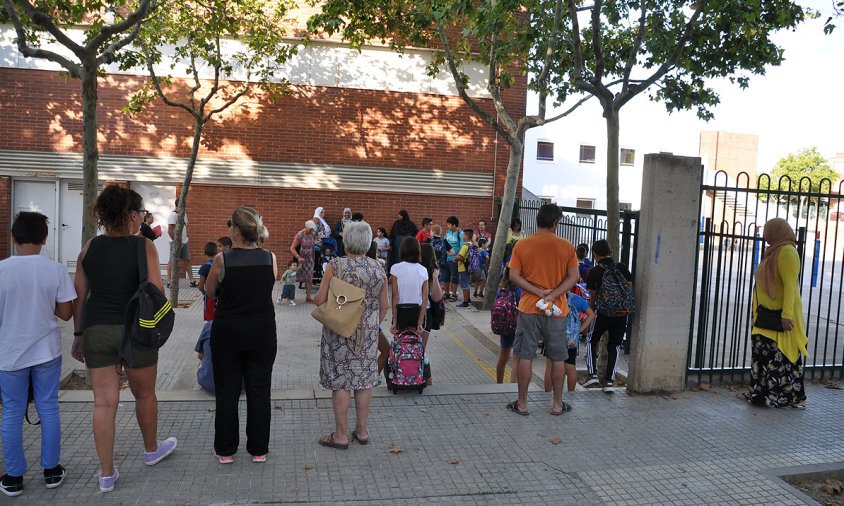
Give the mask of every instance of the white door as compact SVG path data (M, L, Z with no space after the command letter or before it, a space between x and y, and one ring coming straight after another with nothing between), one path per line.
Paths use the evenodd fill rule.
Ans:
M15 180L13 185L14 199L14 214L24 211L33 211L41 213L48 217L48 235L46 244L42 249L41 254L51 259L56 260L56 250L58 225L56 217L56 181L48 181Z
M59 261L68 268L69 272L75 272L76 264L81 245L83 214L83 188L81 180L62 180L60 184L59 201L59 255Z
M162 234L154 243L157 249L160 263L166 265L169 259L169 253L170 241L167 232L167 221L170 213L175 207L174 202L176 198L176 187L173 185L161 185L146 183L131 182L131 189L137 192L142 198L144 202L144 208L153 214L154 220L152 227L161 226Z

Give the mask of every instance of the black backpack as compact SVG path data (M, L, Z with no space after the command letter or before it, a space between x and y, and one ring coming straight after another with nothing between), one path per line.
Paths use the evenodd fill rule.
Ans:
M159 348L165 344L174 327L175 315L171 303L160 289L149 282L148 277L146 249L146 238L136 238L140 284L137 290L128 303L125 315L124 332L124 344L128 340L131 344L147 348Z

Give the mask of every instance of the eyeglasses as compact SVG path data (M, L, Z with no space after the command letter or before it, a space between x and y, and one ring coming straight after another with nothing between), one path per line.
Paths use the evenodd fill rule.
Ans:
M136 212L140 214L145 215L149 212L148 211L144 209L140 209L134 210L134 209L130 211Z
M230 228L232 227L232 222L231 220L227 220L227 227Z

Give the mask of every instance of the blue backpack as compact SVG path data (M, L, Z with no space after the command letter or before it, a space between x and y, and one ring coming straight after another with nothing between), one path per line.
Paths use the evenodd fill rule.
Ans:
M479 252L479 248L471 243L468 247L467 257L465 261L466 265L466 269L468 273L475 273L481 269L481 256Z
M447 255L448 248L445 240L441 237L431 237L431 244L434 249L436 257L441 268L448 264Z
M567 349L577 349L579 345L580 331L581 320L580 322L579 312L572 303L568 301L569 314L566 318L567 340Z

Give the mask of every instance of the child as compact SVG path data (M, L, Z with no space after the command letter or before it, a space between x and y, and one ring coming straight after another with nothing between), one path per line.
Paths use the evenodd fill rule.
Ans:
M432 235L431 231L433 222L431 218L422 218L422 227L415 236L420 245L430 242Z
M386 229L382 227L379 227L376 232L376 237L374 241L377 245L377 257L379 260L383 260L384 264L386 265L391 247L389 239L386 237L387 233Z
M576 248L576 254L579 263L578 268L580 278L579 283L585 283L588 277L589 272L593 266L592 261L587 256L589 252L589 246L585 243L581 243Z
M204 300L204 321L213 321L215 309L215 300L213 296L210 298L206 292L206 283L208 274L210 271L214 258L218 252L218 243L211 241L206 243L203 250L207 258L207 262L200 267L198 271L199 279L198 289L203 294Z
M217 243L219 252L224 252L230 250L232 247L232 242L231 238L227 236L223 236L218 239Z
M295 307L295 300L296 278L299 266L297 259L291 259L288 263L288 269L283 274L281 279L283 286L278 302L281 304L287 304Z
M590 306L588 301L575 293L570 292L566 295L569 308L569 314L567 318L577 320L571 325L567 325L568 357L565 361L563 381L569 391L574 391L576 387L576 361L580 336L585 334L597 316ZM551 374L553 363L550 359L546 359L544 382L545 391L549 393L552 389L552 381Z
M509 277L509 268L505 267L498 291L496 295L496 302L501 298L506 298L513 307L513 316L517 318L518 312L517 308L521 293L521 289L515 286L511 281ZM503 383L505 370L507 363L510 359L512 349L515 339L515 333L509 333L500 335L500 350L498 360L496 367L496 383ZM516 383L517 379L518 361L518 357L513 356L512 361L510 379L511 383ZM515 322L512 322L512 327L515 328Z
M470 307L470 300L469 296L470 284L470 275L467 268L467 262L469 255L469 251L470 247L475 247L472 242L473 232L471 229L465 229L462 238L463 243L454 261L457 265L458 277L459 283L463 293L463 303L457 306L462 308L466 308Z
M62 265L39 254L48 236L48 218L38 212L21 212L16 216L11 230L15 246L15 256L0 261L0 381L2 396L2 443L6 473L0 477L0 491L9 497L23 494L23 476L28 472L23 445L22 425L27 408L30 383L33 388L35 405L41 420L41 462L46 488L56 488L62 484L67 474L59 462L61 450L61 427L59 414L58 393L62 367L61 332L54 315L67 322L73 314L72 301L77 297L70 276ZM79 335L75 334L73 348L76 357L82 345Z
M472 284L475 297L482 297L485 287L488 272L489 252L487 249L487 239L482 237L477 239L481 265L479 270L472 274Z

